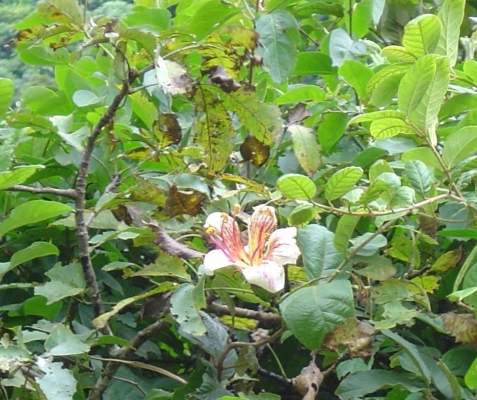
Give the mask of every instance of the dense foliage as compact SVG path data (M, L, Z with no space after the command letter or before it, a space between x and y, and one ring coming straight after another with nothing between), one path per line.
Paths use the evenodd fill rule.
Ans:
M477 256L475 223L477 216L477 88L476 35L472 33L472 1L355 0L239 0L121 1L80 3L75 0L45 0L20 4L23 19L15 25L16 37L8 49L11 66L0 69L0 241L1 394L3 399L270 399L473 399L477 386ZM24 81L21 71L43 71L42 80Z

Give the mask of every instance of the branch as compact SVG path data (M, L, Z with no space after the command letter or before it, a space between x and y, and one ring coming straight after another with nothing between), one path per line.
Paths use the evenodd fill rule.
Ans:
M119 349L115 355L117 360L109 359L105 367L102 372L101 376L92 389L88 397L88 400L101 400L104 393L108 387L115 374L122 364L125 359L134 352L151 337L156 333L163 329L166 324L162 319L150 325L138 332L136 336L130 341L130 346L124 346Z
M228 344L217 361L216 368L217 366L217 379L219 382L222 380L223 364L229 352L235 348L248 346L257 347L270 343L277 339L287 328L283 326L271 336L265 339L259 341L253 342L232 342Z
M155 238L154 242L165 252L172 256L176 256L182 258L188 259L193 258L203 258L204 254L189 247L175 240L169 236L165 230L160 227L155 223L147 223L143 221L143 224L151 228L155 234Z
M22 192L26 192L36 194L50 194L69 198L74 199L76 198L76 191L73 189L59 189L47 187L35 188L23 185L15 185L8 188L8 190Z
M234 315L238 317L243 318L253 319L259 321L264 328L271 327L281 324L282 320L280 315L271 313L256 311L243 308L239 308L235 307L234 310ZM207 304L207 311L213 313L218 316L228 315L232 314L228 307L224 305L220 305L213 303Z
M104 307L98 285L95 272L92 264L89 252L89 236L85 219L85 198L87 182L88 169L92 154L95 146L95 142L105 126L113 120L116 112L120 107L124 99L128 94L130 85L137 77L137 72L130 71L128 79L123 85L120 91L115 97L110 105L93 129L87 141L82 159L79 168L76 182L75 209L75 219L76 233L79 251L79 257L92 301L95 318L104 313ZM104 334L111 335L112 333L108 324L102 331Z

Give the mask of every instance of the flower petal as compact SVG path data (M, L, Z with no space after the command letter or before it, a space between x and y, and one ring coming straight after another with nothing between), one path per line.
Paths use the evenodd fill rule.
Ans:
M206 275L214 275L214 271L217 269L224 268L235 264L233 260L232 262L223 251L218 249L208 252L204 258L204 270Z
M288 228L278 229L271 234L267 244L268 248L264 258L267 260L273 261L281 265L292 263L296 263L297 259L301 253L296 243L296 239L297 231L295 227L290 227Z
M254 212L252 215L249 227L249 240L248 244L250 251L250 260L252 265L255 263L260 263L262 259L262 256L265 250L265 245L270 235L277 228L277 220L274 207L261 205L262 206L255 207Z
M217 212L212 212L207 218L204 225L205 229L213 227L217 232L220 232L222 228L225 219L226 220L232 220L232 218L226 214L225 213Z
M280 265L273 262L265 262L263 264L242 269L242 273L248 282L263 288L272 293L276 293L284 288L285 280L285 269Z

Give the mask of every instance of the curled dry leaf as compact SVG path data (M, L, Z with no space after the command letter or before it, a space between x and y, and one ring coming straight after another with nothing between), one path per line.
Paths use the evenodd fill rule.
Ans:
M301 372L293 381L294 386L298 393L303 396L303 400L311 400L315 399L319 391L320 385L322 384L324 377L320 369L316 366L314 358L307 367L303 368Z
M186 191L180 190L175 185L171 185L164 208L164 212L167 216L172 217L185 214L194 216L200 213L202 203L205 199L205 195L202 193L195 190L190 190Z
M373 342L372 335L374 335L375 330L370 324L360 321L355 318L351 318L338 326L334 331L328 333L325 337L323 345L335 351L339 352L339 346L343 345L347 347L350 353L350 358L361 357L367 357L372 354L373 346Z
M257 139L254 135L248 135L247 137L240 147L240 152L245 162L246 161L251 161L252 164L258 168L265 164L269 158L270 152L270 147Z
M172 144L177 144L181 142L182 136L182 131L180 126L178 122L178 115L173 113L164 113L159 115L158 120L155 121L153 125L153 130L154 134L162 147L166 147Z
M451 312L441 315L444 329L455 337L455 341L466 344L477 344L477 321L473 314L458 314Z

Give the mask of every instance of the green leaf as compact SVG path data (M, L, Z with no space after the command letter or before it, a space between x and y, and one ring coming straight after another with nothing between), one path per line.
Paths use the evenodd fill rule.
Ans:
M338 171L330 178L325 186L325 196L327 200L334 200L340 197L352 189L356 183L360 180L363 174L363 170L358 167L347 167Z
M9 171L0 172L0 190L3 190L12 186L22 184L39 169L45 168L41 165L30 165L28 166L19 166Z
M277 179L277 187L283 195L291 199L300 200L308 200L315 196L316 192L316 187L313 181L309 178L305 176L297 174L287 174Z
M18 266L19 265L36 258L42 257L50 255L59 255L59 251L57 247L51 243L43 242L36 242L31 245L23 249L18 251L11 257L10 262L10 270Z
M441 31L441 23L438 17L434 15L425 14L414 19L405 26L403 40L403 44L406 50L414 55L414 56L419 57L429 54L431 54L435 51L440 39Z
M42 200L33 200L28 202L21 204L14 208L8 217L4 219L0 227L0 237L17 228L27 225L32 224L56 217L62 214L74 211L70 206L58 202Z
M341 263L343 259L343 255L334 247L334 234L324 227L319 225L314 224L298 230L297 238L297 242L302 254L303 266L309 279L314 279L332 274Z
M317 285L307 287L299 289L288 296L280 303L280 311L285 323L299 341L310 350L315 350L319 348L326 334L331 331L338 325L354 315L354 306L353 295L349 281L341 280L336 280L328 283L321 282Z
M50 278L51 281L42 286L35 287L34 292L37 295L47 298L47 305L48 305L67 297L71 297L79 294L85 291L86 285L81 265L75 263L64 266L56 265L50 270L45 273L46 276Z
M297 59L298 51L296 47L299 42L298 24L292 15L282 10L275 10L268 14L263 15L256 21L256 30L260 36L259 40L263 47L261 53L263 57L264 70L268 72L274 82L278 83L285 82L293 71L295 67Z
M464 377L465 383L468 388L472 390L474 390L477 386L477 358L476 358L469 368Z
M375 236L372 240L367 243L362 247L361 247L364 242L368 241L370 237L374 235L372 232L367 232L362 235L357 237L350 240L353 245L350 249L350 251L355 251L356 247L360 247L360 250L356 254L359 256L364 256L368 257L372 256L379 251L379 250L387 245L387 241L386 237L380 234Z
M311 101L318 102L322 102L325 97L325 93L321 87L313 85L295 85L289 88L287 92L277 98L274 102L278 105Z
M41 16L53 19L55 21L67 23L75 23L82 27L83 23L83 14L81 9L77 1L73 0L46 0L39 3L38 6L38 12Z
M73 93L73 95L72 99L75 105L79 107L85 107L89 106L94 105L100 102L104 99L103 97L99 97L93 92L89 90L78 90Z
M414 148L406 151L402 154L401 159L403 162L407 162L417 160L422 161L426 165L434 168L438 170L442 170L442 167L435 155L429 147L421 147L417 148Z
M432 55L428 55L420 58L410 69L402 79L398 91L398 104L401 111L405 113L407 118L430 136L431 142L435 143L435 130L438 123L437 117L449 84L450 76L449 62L448 58Z
M231 4L225 3L218 3L214 0L210 0L202 3L192 16L188 22L191 31L197 38L199 40L203 38L208 34L219 28L226 21L239 12L239 10Z
M290 132L293 144L293 149L296 157L300 165L307 174L311 176L317 171L321 164L320 149L317 140L316 134L309 128L299 125L294 124L289 126L288 131Z
M477 151L477 126L468 126L458 130L447 137L444 146L442 154L442 159L448 168L453 168L460 162L472 154Z
M424 196L431 190L432 184L432 178L426 165L422 161L416 160L412 160L405 163L405 171L410 183L415 190L420 194Z
M464 18L465 6L465 0L445 0L441 5L441 7L437 15L441 22L442 28L439 42L436 51L438 54L445 55L449 58L451 67L455 65L457 60L460 34L460 27Z
M367 54L367 47L365 43L361 41L354 41L346 31L342 29L335 29L330 33L329 46L329 54L332 60L332 66L341 66L345 60L352 59L356 56L362 56Z
M241 88L233 93L227 93L223 94L222 100L227 109L237 114L243 124L250 133L251 131L257 139L267 145L271 145L278 135L282 133L282 129L281 112L278 106L273 104L266 104L260 101L255 92Z
M431 379L431 375L429 370L427 366L421 357L417 346L411 343L395 333L387 330L383 330L382 333L383 334L398 344L406 353L411 359L417 368L426 385L429 386Z
M171 15L168 9L163 8L151 7L147 7L139 5L132 8L132 12L125 17L122 21L130 27L135 26L148 26L153 28L157 32L161 32L169 28L170 24Z
M390 45L385 47L381 52L381 56L388 58L388 60L393 61L408 63L413 63L418 59L414 55L409 52L403 47L394 45Z
M47 400L72 400L77 390L77 382L73 375L72 371L62 368L62 362L54 362L47 358L40 357L36 361L36 366L42 371L44 375L35 378L36 383L38 384L42 392L45 396Z
M413 127L401 119L389 117L390 118L385 118L376 120L371 123L370 129L370 133L373 138L378 140L382 140L399 135L415 135L416 133Z
M339 396L341 400L351 400L361 398L367 394L373 393L381 389L386 389L398 386L401 386L410 392L415 393L421 391L423 388L419 386L414 382L400 374L385 370L369 370L359 372L343 379L335 393Z
M369 97L370 103L376 106L383 106L389 104L395 96L398 90L399 84L403 76L409 69L411 65L405 64L392 64L384 67L377 72L368 80L366 88L366 93Z
M54 356L63 356L83 354L89 352L90 346L80 341L76 335L65 325L58 324L54 326L48 338L45 342L45 350L49 351Z
M336 67L332 66L331 58L327 55L319 52L314 51L314 52L299 52L295 69L293 72L294 75L334 75L337 71Z
M346 81L349 84L353 87L360 98L364 98L366 94L366 88L368 83L370 79L373 75L373 71L368 67L362 63L354 60L346 60L339 68L338 72Z
M301 204L295 207L288 217L288 221L289 225L299 227L304 227L311 221L320 213L320 209L315 206L311 204Z
M207 331L207 329L198 310L194 300L195 288L193 284L183 284L174 293L171 299L171 314L179 324L182 331L193 336L203 336Z
M385 110L381 111L377 111L369 113L359 115L353 118L349 121L348 125L366 122L371 122L383 119L392 118L400 119L404 121L407 115L399 111L391 110Z
M222 103L217 100L213 92L203 89L197 92L196 99L196 104L197 110L205 114L197 120L195 128L197 133L196 138L197 143L203 147L205 152L205 160L210 175L213 175L222 170L228 162L229 156L233 149L233 139L235 132L227 110Z
M329 112L324 114L323 119L319 125L318 130L318 134L319 142L322 148L325 153L329 153L333 147L343 136L345 132L348 120L348 116L346 113L338 112Z
M0 120L3 118L5 114L9 107L10 107L14 92L14 86L12 81L4 78L0 78Z
M348 215L343 215L339 220L337 225L333 242L334 246L338 251L342 252L346 255L348 253L349 241L353 234L356 226L361 218L360 216Z

